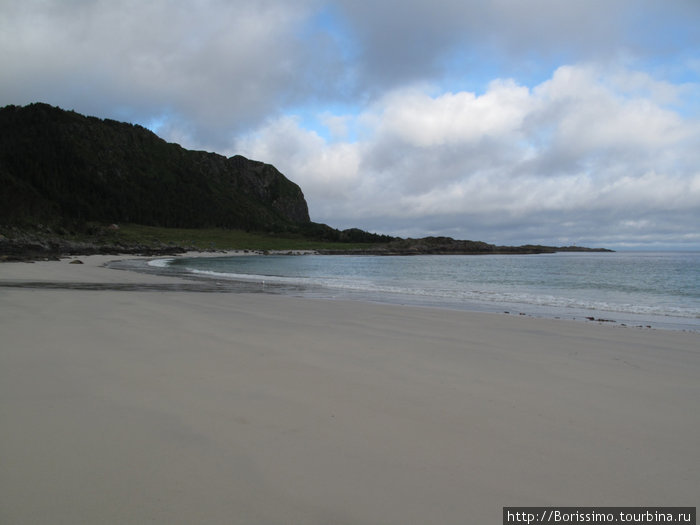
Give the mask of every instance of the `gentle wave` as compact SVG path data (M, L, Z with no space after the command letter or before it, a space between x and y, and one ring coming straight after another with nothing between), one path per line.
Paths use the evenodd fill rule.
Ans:
M217 285L244 291L261 291L319 298L348 299L496 312L510 311L548 317L613 319L620 323L659 326L700 331L700 253L618 253L614 254L562 254L535 256L416 256L410 257L253 255L245 257L224 257L164 258L152 260L148 268L154 272L217 281Z
M220 272L208 270L202 270L187 268L190 273L197 275L219 279L263 283L273 283L299 285L308 284L312 284L312 279L294 278L279 276L248 274L241 274L224 272Z
M336 278L306 277L292 277L262 274L250 274L223 272L184 267L189 273L208 278L260 283L275 284L297 287L319 287L331 290L420 297L425 299L485 302L496 304L531 305L542 307L572 309L663 316L670 316L694 319L700 319L700 311L667 305L660 306L585 300L578 298L526 293L501 292L486 290L473 290L445 289L383 285L371 281L358 279L344 280ZM151 266L167 267L172 259L153 260Z
M157 259L148 261L147 265L153 267L158 268L165 268L169 267L174 260L173 258L169 258L165 259Z

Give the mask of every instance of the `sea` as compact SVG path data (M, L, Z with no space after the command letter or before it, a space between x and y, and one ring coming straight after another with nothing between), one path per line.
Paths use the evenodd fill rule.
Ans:
M565 319L649 328L700 331L700 252L617 252L611 253L564 252L552 254L522 255L425 255L403 256L327 255L264 255L183 257L161 258L142 263L141 271L180 276L209 283L215 290L283 294L302 297L351 300Z

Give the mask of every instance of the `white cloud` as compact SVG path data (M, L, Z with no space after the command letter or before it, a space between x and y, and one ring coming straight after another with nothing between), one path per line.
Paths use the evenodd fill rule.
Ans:
M334 115L329 112L326 112L321 115L321 122L329 131L333 141L347 140L349 136L349 117L344 115Z
M700 209L699 152L687 149L690 141L700 142L698 124L663 105L668 95L658 96L658 90L640 90L638 84L653 85L647 78L619 70L616 82L607 82L592 65L561 67L550 79L530 90L510 80L493 82L482 96L467 92L431 94L428 90L404 89L391 92L356 117L368 128L365 136L357 142L329 141L300 127L298 119L280 119L236 144L237 151L271 160L305 189L315 220L346 224L393 225L395 233L409 230L428 235L430 227L406 227L410 224L450 223L455 232L469 233L454 225L497 224L517 230L519 222L567 231L580 235L584 226L602 232L614 227L639 236L639 224L662 226L675 215L696 216ZM619 78L633 79L633 89Z
M617 73L613 86L607 86L597 70L592 66L580 67L565 66L558 69L550 80L537 87L535 92L542 106L542 113L548 117L555 111L556 120L552 119L551 125L557 126L557 139L563 148L573 148L581 154L585 152L615 150L632 150L638 153L642 147L657 148L664 144L673 144L683 140L689 131L678 114L660 105L667 97L646 96L642 93L630 93L628 84L620 80L625 77L637 80L635 87L639 86L640 76ZM619 86L628 88L620 91ZM665 92L672 92L670 86ZM648 86L654 84L644 82Z
M415 90L404 90L392 92L378 103L380 127L377 131L381 134L394 137L411 145L419 147L432 147L447 144L474 143L485 137L503 137L517 132L528 110L529 95L527 87L517 86L513 81L496 81L491 83L486 93L481 96L466 92L448 93L433 97L423 91Z

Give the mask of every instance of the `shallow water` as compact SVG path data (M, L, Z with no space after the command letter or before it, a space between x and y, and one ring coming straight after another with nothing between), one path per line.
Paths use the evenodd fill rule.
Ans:
M563 253L534 255L376 256L268 255L158 259L149 263L148 270L216 282L225 288L236 283L239 290L289 294L310 297L338 298L483 311L518 313L546 317L605 319L614 323L700 331L700 252L619 252L615 253Z

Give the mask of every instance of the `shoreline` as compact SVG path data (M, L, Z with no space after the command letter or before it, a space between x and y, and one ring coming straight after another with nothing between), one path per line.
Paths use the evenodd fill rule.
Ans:
M195 251L164 255L103 254L63 256L60 260L12 261L0 263L0 288L24 288L66 290L143 291L227 293L265 293L317 300L346 301L413 308L428 308L441 310L572 322L631 329L695 333L700 333L700 328L682 318L626 313L611 311L564 309L524 303L499 303L451 302L399 296L395 297L347 291L341 294L326 292L311 293L303 287L291 287L256 281L216 279L191 274L163 271L157 267L139 264L161 259L278 255L323 255L314 250L223 250L203 252ZM124 278L118 279L108 271L118 271ZM82 265L64 266L74 261L80 261ZM22 270L23 265L31 265L33 270ZM26 279L11 277L16 276L30 276ZM158 277L151 280L148 276Z
M627 329L599 324L349 301L323 301L260 293L200 293L196 291L122 291L0 287L0 419L0 521L11 523L242 523L375 524L500 522L503 506L693 506L700 480L700 421L692 416L700 403L700 353L697 333ZM183 279L115 270L99 266L115 256L89 256L82 265L61 261L0 265L0 280L177 287Z
M700 333L700 324L692 319L677 316L628 312L614 310L594 309L555 306L522 302L477 301L473 299L459 300L426 296L409 295L398 293L327 288L323 286L285 284L265 281L262 287L257 280L217 278L181 272L176 273L167 267L139 265L140 261L147 260L212 257L276 255L326 255L311 251L282 251L265 253L253 251L233 251L227 252L201 254L192 252L175 257L160 257L141 259L128 258L111 264L111 268L168 276L176 275L184 279L201 284L201 291L261 292L329 300L346 300L403 306L412 306L460 311L510 315L612 325L625 328L654 329Z
M314 250L222 250L205 252L195 251L165 255L101 254L64 256L57 260L11 261L0 263L0 288L23 288L69 290L139 291L233 293L265 293L317 300L345 301L413 308L427 308L450 311L563 321L642 330L656 330L700 334L700 328L681 317L637 314L598 310L572 310L521 303L442 302L402 297L377 296L373 297L359 293L346 292L342 295L327 293L305 293L303 288L291 290L287 287L274 284L209 278L192 274L176 274L151 266L134 267L133 262L148 262L160 259L277 255L324 255ZM125 278L119 280L111 273L116 271ZM64 266L80 260L80 265Z
M129 224L123 226L131 235L122 236L120 227L116 224L100 226L94 224L81 234L59 227L55 230L48 226L40 225L30 229L17 226L0 226L0 261L15 262L43 260L57 260L63 257L81 255L118 255L123 254L157 256L175 256L193 252L200 253L219 250L230 250L232 246L268 246L256 249L262 252L312 252L325 255L403 255L518 255L568 252L613 253L612 249L575 246L547 246L543 245L501 246L480 241L456 240L449 237L426 237L418 239L405 239L380 236L357 230L351 233L351 237L359 235L355 242L339 240L346 232L338 232L325 225L317 225L334 232L337 236L323 240L311 237L303 241L303 237L296 240L312 248L281 248L290 244L290 239L246 232L247 242L241 239L241 231L231 230L232 236L220 238L215 229L201 229L163 228ZM209 232L210 240L201 237L202 232ZM224 244L217 249L215 239ZM203 248L205 242L210 248Z

